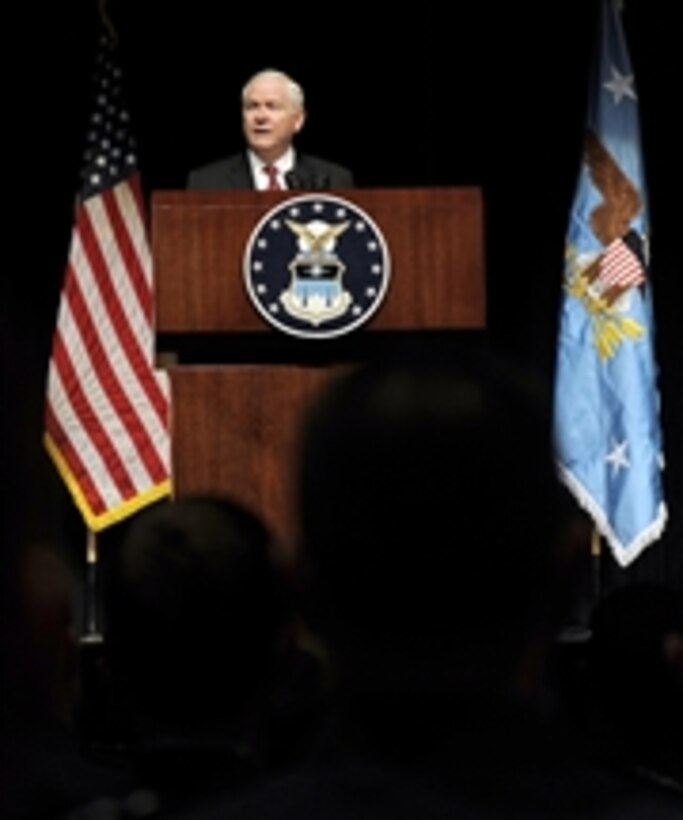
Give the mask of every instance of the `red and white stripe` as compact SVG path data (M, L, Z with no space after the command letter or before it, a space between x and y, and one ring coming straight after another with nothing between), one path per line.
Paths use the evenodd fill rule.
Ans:
M170 491L169 385L165 374L153 369L153 310L151 261L136 176L77 205L68 266L59 310L48 377L46 416L47 445L91 529L98 530Z
M605 289L615 285L625 288L637 286L645 281L645 272L639 259L622 239L613 240L603 253L599 262L599 274L598 279Z

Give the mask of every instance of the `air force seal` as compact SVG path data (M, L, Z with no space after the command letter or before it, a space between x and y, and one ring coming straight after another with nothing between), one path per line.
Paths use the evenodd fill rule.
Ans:
M344 199L326 194L308 194L290 198L269 211L261 220L250 236L244 255L244 274L246 287L253 304L269 324L288 334L305 338L330 338L348 333L367 321L379 307L387 289L390 273L389 256L384 238L371 218L356 205Z

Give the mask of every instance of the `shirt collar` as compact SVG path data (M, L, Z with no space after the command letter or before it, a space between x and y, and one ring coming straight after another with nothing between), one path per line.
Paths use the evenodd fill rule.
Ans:
M247 154L253 179L257 189L265 189L267 186L267 177L263 172L263 168L266 163L248 148ZM295 160L295 155L293 147L289 146L285 153L278 158L273 164L277 169L282 184L286 187L286 179L285 175L294 168Z

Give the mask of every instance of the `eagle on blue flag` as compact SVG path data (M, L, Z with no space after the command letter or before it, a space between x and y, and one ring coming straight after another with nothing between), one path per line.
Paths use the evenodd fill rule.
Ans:
M568 227L555 382L555 442L561 477L592 518L621 566L626 566L662 533L667 516L662 487L663 456L660 429L651 291L648 276L649 252L647 202L638 120L638 98L622 25L620 0L603 0L598 48L592 76L583 157Z

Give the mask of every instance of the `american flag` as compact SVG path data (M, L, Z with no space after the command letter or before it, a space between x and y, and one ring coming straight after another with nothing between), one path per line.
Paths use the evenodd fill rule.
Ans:
M642 263L622 238L612 241L601 257L599 265L600 271L598 279L604 287L619 286L625 289L639 285L645 282L645 273Z
M94 77L94 95L65 279L59 306L48 377L45 419L45 445L91 531L101 530L170 492L169 387L166 374L153 370L153 290L151 260L133 138L112 41L104 36L98 52Z

